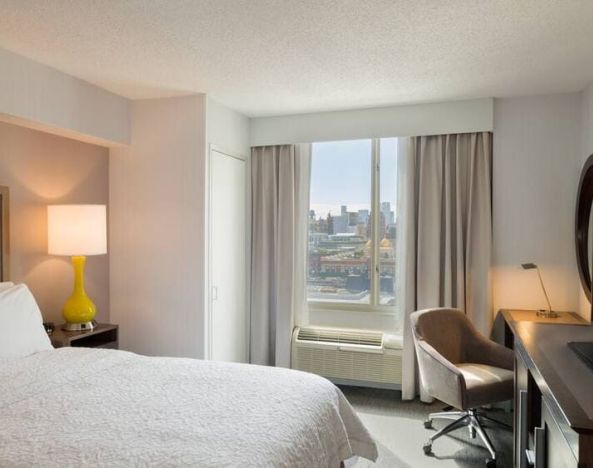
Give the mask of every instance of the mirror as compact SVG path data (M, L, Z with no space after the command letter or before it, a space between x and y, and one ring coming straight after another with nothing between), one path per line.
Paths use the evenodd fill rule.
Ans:
M591 301L591 270L590 265L592 264L591 251L591 244L593 236L591 233L592 227L590 223L593 200L593 155L590 155L584 165L581 174L578 190L575 223L575 235L577 264L580 278L583 289L590 303Z
M591 296L587 296L591 302L593 295L593 242L593 204L591 207L590 214L588 230L587 247L588 247L587 254L587 264L589 268L589 278L588 283L590 286Z
M591 296L587 296L590 302L592 301L593 295L593 241L593 204L590 211L589 226L588 225L587 251L587 264L589 268L589 277L588 279L589 289L591 292Z

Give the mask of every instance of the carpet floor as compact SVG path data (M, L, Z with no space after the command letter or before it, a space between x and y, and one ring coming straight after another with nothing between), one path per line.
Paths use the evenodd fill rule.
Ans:
M435 441L433 445L433 454L426 456L421 448L430 435L447 424L445 420L434 420L434 429L425 429L423 423L429 413L441 411L445 405L438 401L431 404L425 404L418 401L402 401L400 392L395 391L343 386L342 390L377 443L379 452L379 457L375 464L360 458L347 461L346 468L388 468L410 467L414 468L485 467L485 461L489 456L488 452L481 444L479 438L469 439L468 429L460 429ZM486 430L497 452L497 468L512 468L512 432L503 428L486 426ZM513 414L498 408L487 411L490 417L510 424Z

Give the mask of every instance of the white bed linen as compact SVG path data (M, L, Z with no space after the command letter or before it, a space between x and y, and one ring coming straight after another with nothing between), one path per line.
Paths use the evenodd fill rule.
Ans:
M357 455L374 460L378 454L374 442L339 389L325 379L306 373L277 368L176 358L153 358L116 350L61 348L21 358L0 358L0 466L150 466L338 467L341 460Z

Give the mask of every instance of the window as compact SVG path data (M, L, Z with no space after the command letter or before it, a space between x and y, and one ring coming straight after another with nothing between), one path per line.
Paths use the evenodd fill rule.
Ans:
M369 310L385 308L395 303L396 178L397 158L397 138L316 143L312 145L311 183L309 229L307 292L308 301L315 307L340 307Z

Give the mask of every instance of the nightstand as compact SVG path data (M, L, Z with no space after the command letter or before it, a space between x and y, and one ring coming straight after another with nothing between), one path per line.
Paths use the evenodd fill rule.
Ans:
M95 329L88 331L84 331L70 332L62 330L60 326L56 327L52 334L49 336L53 346L56 348L67 347L81 347L118 349L118 326L110 324L97 324Z

